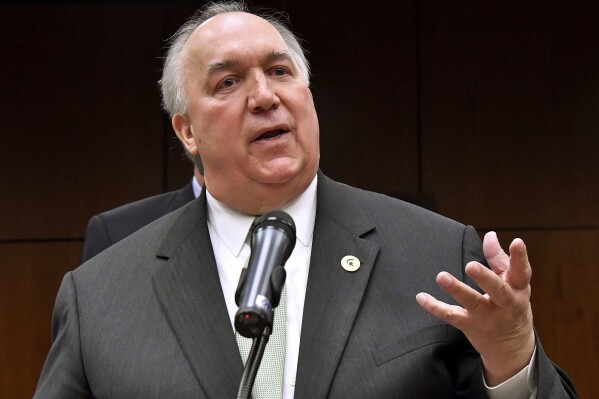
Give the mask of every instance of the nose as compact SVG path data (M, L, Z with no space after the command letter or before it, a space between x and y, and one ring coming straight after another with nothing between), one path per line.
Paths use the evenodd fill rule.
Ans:
M251 113L256 113L263 112L272 109L276 109L280 103L280 99L274 91L272 87L272 83L270 83L264 73L260 72L255 74L255 76L251 79L253 80L248 97L248 107Z

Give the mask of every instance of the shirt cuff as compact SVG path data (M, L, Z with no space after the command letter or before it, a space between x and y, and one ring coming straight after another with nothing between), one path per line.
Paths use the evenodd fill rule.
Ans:
M531 360L527 366L511 378L494 387L489 387L484 379L484 374L483 376L483 380L486 390L489 399L532 399L536 397L537 386L536 385L537 378L536 355L536 345Z

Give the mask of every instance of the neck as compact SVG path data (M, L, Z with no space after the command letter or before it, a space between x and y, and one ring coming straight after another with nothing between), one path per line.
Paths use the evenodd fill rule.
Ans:
M206 179L206 188L214 198L230 207L238 212L249 215L261 215L269 211L282 208L299 196L305 191L313 180L316 173L304 177L295 181L278 184L263 184L252 182L246 184L246 187L238 186L228 190L223 190L217 185L210 184L209 179Z

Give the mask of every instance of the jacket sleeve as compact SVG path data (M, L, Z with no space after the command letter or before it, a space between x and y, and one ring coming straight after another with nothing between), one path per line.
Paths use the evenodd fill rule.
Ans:
M33 399L52 398L61 398L66 399L91 397L83 364L80 341L79 328L79 320L76 290L71 271L64 277L56 299L52 320L52 344L47 358L42 370L35 394Z
M572 382L565 372L550 360L545 353L537 334L536 338L537 348L536 358L538 371L537 382L537 398L568 398L573 399L578 397Z

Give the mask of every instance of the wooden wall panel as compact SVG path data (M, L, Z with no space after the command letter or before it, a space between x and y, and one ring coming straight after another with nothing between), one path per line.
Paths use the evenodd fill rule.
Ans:
M324 6L321 1L283 2L295 29L304 40L313 71L312 88L320 123L321 167L326 175L359 187L386 193L418 189L417 96L416 27L416 10L414 2L383 2L374 7L360 7L350 4Z
M599 3L589 0L569 3L555 2L496 2L465 1L457 2L435 1L421 2L421 76L423 187L436 195L439 212L480 227L506 227L599 226L599 163L596 155L599 151L599 30Z
M599 346L597 342L597 334L599 330L599 302L595 299L596 283L599 279L599 230L514 231L510 230L497 233L506 251L514 237L520 237L525 241L533 269L532 284L532 304L535 324L545 350L554 361L562 367L573 380L580 397L589 398L596 396L596 377L599 373Z
M81 242L51 243L0 244L0 397L15 399L32 397L45 359L50 347L51 314L57 291L64 274L77 266L82 248Z
M3 189L0 198L0 239L25 239L81 237L87 220L93 213L162 191L164 178L163 133L163 119L157 87L163 41L161 7L147 6L86 4L51 6L0 5L0 35L3 45L3 60L0 66L3 84L0 94L0 120L2 124L0 167L0 185Z

